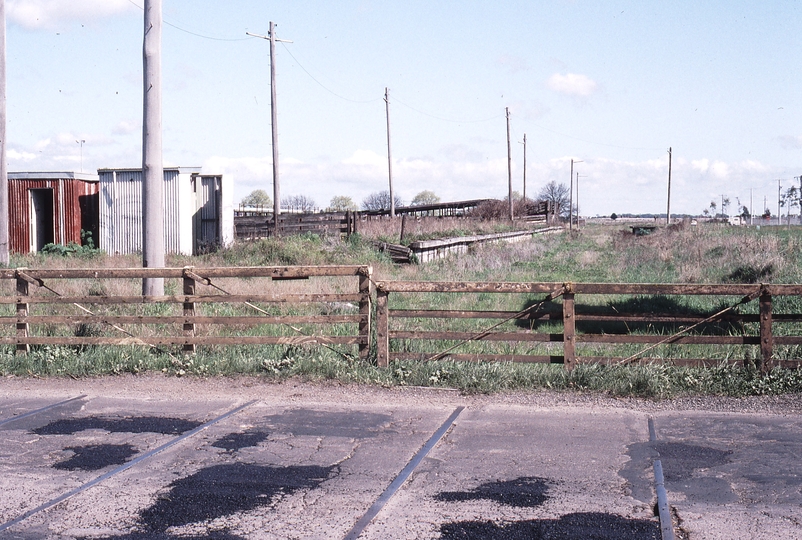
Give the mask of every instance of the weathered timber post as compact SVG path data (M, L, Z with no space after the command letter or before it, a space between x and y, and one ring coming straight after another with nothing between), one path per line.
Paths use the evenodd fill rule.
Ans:
M196 315L195 308L195 303L186 298L183 304L183 315L185 319L183 326L183 336L190 338L195 336L195 325L192 321ZM185 267L183 281L183 294L187 297L196 295L196 281L186 273L195 267ZM196 352L196 347L194 343L185 343L183 346L183 352L188 354Z
M359 355L360 359L365 360L369 357L371 349L371 306L372 280L372 267L369 266L359 273L359 292L360 296L359 305L359 314L360 318L359 322L358 331L360 337L363 341L359 343Z
M24 279L20 272L26 268L21 268L17 270L16 285L17 296L16 311L17 318L16 331L17 342L16 349L17 354L29 353L29 345L19 342L19 340L28 337L28 331L29 327L27 322L20 322L22 318L27 318L29 313L28 308L28 303L23 301L29 294L29 285L28 281Z
M388 299L389 293L381 288L377 288L376 297L377 295L377 313L376 317L377 325L377 365L380 367L389 367L389 312Z
M773 355L772 313L772 295L768 289L762 289L759 299L760 320L759 323L760 339L761 357L761 370L765 372L769 371L773 365L772 359Z
M572 371L576 364L575 329L575 303L573 289L571 282L564 285L565 289L563 296L563 328L564 366L566 370Z

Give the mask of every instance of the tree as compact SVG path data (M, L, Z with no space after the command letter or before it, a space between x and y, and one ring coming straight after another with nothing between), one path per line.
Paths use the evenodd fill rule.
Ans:
M351 197L345 196L336 196L331 199L328 211L337 212L341 212L354 211L358 210L357 204L353 201Z
M542 188L538 195L538 199L548 201L558 216L567 218L569 214L569 188L564 184L559 184L555 181L551 181Z
M309 197L302 195L294 195L282 198L281 202L281 206L293 212L312 212L315 207L315 201Z
M433 191L428 190L424 190L419 193L412 199L411 204L413 206L418 206L435 204L440 202L440 197L436 195Z
M739 216L745 220L747 220L751 218L751 214L748 208L744 205L743 204L740 208Z
M614 221L618 219L618 217L616 213L612 213L610 216L610 219Z
M241 200L241 206L260 207L272 207L273 204L272 199L266 191L261 189L258 189L253 191Z
M369 211L373 211L390 210L390 196L389 191L374 192L362 201L362 209ZM394 197L396 209L402 205L402 200L396 195Z
M794 186L792 186L783 193L781 197L780 204L783 207L788 207L788 213L787 211L788 220L789 225L793 208L798 207L800 203L799 198L799 190Z

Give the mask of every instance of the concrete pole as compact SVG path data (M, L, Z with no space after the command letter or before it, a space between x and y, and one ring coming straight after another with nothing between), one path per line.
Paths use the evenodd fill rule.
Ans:
M6 107L6 25L4 0L0 0L0 265L7 266L9 262L9 212L6 143L6 126L7 122Z
M162 144L162 129L161 52L162 14L162 0L144 0L143 86L144 95L143 104L143 137L142 158L143 180L143 267L163 268L165 264L163 179ZM144 278L142 290L144 296L162 296L164 292L164 278Z

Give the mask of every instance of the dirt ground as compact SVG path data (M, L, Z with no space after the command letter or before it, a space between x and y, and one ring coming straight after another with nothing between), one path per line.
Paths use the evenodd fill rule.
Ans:
M448 431L358 538L659 538L659 526L654 515L653 459L661 458L679 538L802 538L802 524L796 516L802 502L802 395L738 399L713 397L666 400L618 399L591 393L527 392L469 396L453 390L409 387L385 388L290 380L277 383L254 377L185 378L148 374L84 379L44 379L7 377L0 380L0 422L69 398L86 396L52 410L0 424L0 538L343 538L451 414L464 407ZM130 462L245 404L241 410L166 449L3 530L1 526ZM658 441L649 442L648 419L653 419Z

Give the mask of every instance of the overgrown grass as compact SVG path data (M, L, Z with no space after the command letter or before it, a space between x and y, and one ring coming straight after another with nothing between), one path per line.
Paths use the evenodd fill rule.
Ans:
M743 396L772 395L802 391L802 370L776 369L764 376L753 369L724 363L712 368L681 368L658 364L635 366L606 366L583 363L570 372L555 364L474 363L445 361L425 362L393 362L388 369L380 369L373 364L328 351L296 347L280 352L273 348L231 348L224 351L208 351L186 356L152 351L140 347L80 349L48 346L37 348L26 356L16 356L9 349L0 353L0 371L1 375L79 377L160 371L175 376L211 376L244 374L277 381L292 378L385 386L419 386L453 388L469 393L539 390L601 392L616 396L667 398L691 395Z
M280 379L290 377L392 386L397 385L449 387L469 392L545 389L593 391L660 398L692 394L739 396L802 392L802 370L776 370L765 376L748 367L759 354L754 345L723 350L709 346L663 346L652 351L656 363L642 366L581 365L569 373L560 365L496 363L394 362L389 369L378 369L373 362L354 360L354 348L343 347L344 356L326 349L276 346L202 349L195 355L167 354L141 347L38 347L26 356L15 356L10 350L0 351L0 372L5 375L70 376L75 377L155 371L181 376L247 374ZM375 279L497 281L725 283L747 282L799 283L802 277L802 229L764 228L760 230L713 225L662 229L651 235L636 237L624 226L590 226L575 234L541 235L530 242L480 246L466 255L422 265L396 266L373 248L370 239L356 235L347 240L307 235L240 243L231 248L199 257L170 256L168 266L225 266L344 264L372 264ZM519 310L536 299L529 295L457 295L444 293L427 296L423 302L412 295L393 295L392 308ZM584 297L585 308L598 310L685 311L699 314L713 312L736 298L636 298ZM72 257L39 254L12 259L12 266L45 267L113 267L141 265L139 257L109 257L98 253ZM494 351L499 354L561 354L561 344L520 345L473 343L454 352ZM413 328L428 330L457 329L468 331L483 329L494 321L410 319ZM713 369L678 368L656 362L662 359L681 357L739 359L740 364L723 363ZM450 343L411 344L395 339L393 349L438 352ZM800 298L776 298L775 311L801 312ZM602 356L613 353L599 345L579 344L579 355ZM800 346L775 347L777 358L800 358ZM800 335L802 328L794 323L775 323L777 334ZM559 332L560 322L543 321L529 328L539 332ZM670 327L630 329L637 332L670 333ZM636 353L638 346L619 346L615 354ZM99 282L94 294L116 294ZM745 305L740 312L754 313L757 307ZM223 315L233 314L234 307L226 306ZM549 309L560 310L559 299Z

